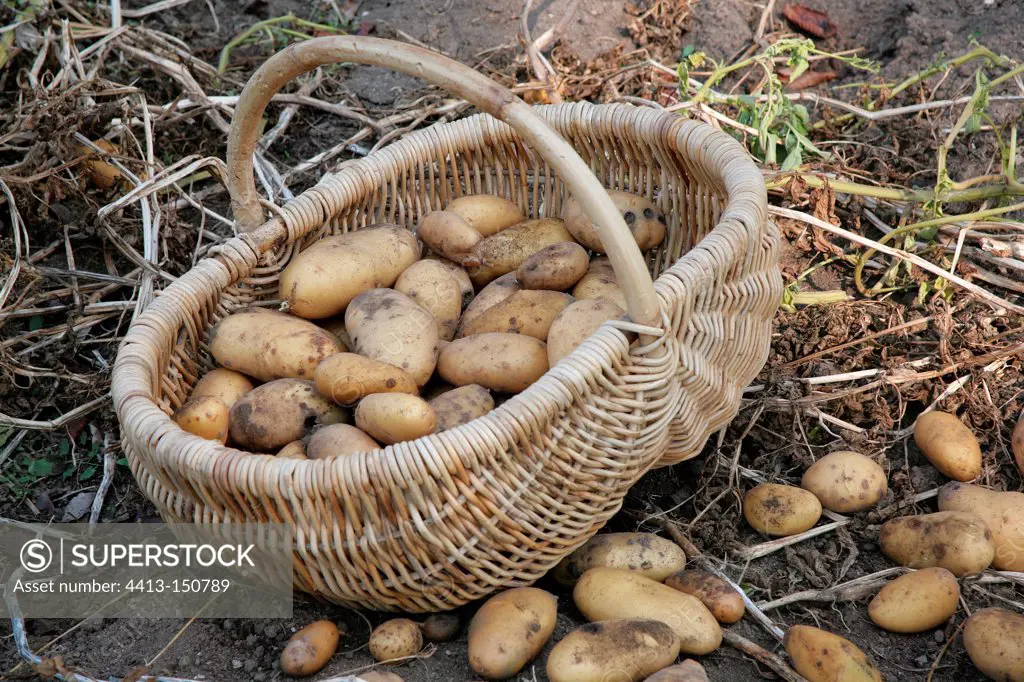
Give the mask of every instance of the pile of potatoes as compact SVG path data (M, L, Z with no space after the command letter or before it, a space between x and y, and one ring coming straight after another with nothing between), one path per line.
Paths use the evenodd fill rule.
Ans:
M566 199L562 217L527 220L517 205L495 195L471 195L454 199L444 210L424 214L413 232L395 225L378 225L318 241L292 259L279 277L283 311L251 307L220 320L209 333L209 352L219 366L201 378L173 418L187 432L246 450L294 459L322 459L371 450L450 429L488 413L501 400L526 389L609 320L625 317L626 302L593 224L573 198ZM642 250L658 246L666 236L665 216L645 197L612 191L612 197Z

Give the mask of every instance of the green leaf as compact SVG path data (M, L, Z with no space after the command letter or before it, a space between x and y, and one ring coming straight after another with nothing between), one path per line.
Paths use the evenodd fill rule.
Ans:
M58 448L60 455L65 456L69 455L71 445L70 441L65 438L60 441Z
M36 331L42 328L44 321L43 316L39 315L33 315L29 320L28 331Z
M54 468L51 461L42 459L36 459L31 462L28 468L28 472L34 476L39 477L47 477L52 475Z
M121 458L117 460L117 465L127 467L129 464L127 458Z
M781 169L783 171L787 171L792 170L798 167L802 164L802 149L800 145L795 145L787 155L782 164Z
M696 48L694 44L687 44L681 49L680 58L684 60L686 59L696 51Z
M79 481L86 481L92 478L96 474L98 467L95 465L90 465L83 470L79 476Z

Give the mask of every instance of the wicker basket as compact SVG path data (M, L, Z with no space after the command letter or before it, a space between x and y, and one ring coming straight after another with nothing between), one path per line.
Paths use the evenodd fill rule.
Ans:
M132 325L119 352L113 374L113 395L126 453L136 479L167 521L206 523L257 521L286 522L296 529L295 584L302 591L347 605L414 612L447 610L504 587L531 584L598 530L619 509L626 491L650 468L687 459L735 415L743 388L753 379L767 358L772 316L782 296L777 231L767 219L765 189L761 174L736 140L706 125L653 109L583 103L530 107L470 68L426 50L379 39L329 36L292 46L267 61L248 83L238 104L228 146L229 188L240 233L166 289ZM633 322L609 322L535 384L482 418L448 431L375 451L331 460L297 461L247 453L184 433L169 417L212 363L204 340L212 323L256 300L275 300L279 273L295 254L321 237L388 220L411 227L424 212L442 208L457 195L485 192L508 197L530 216L557 215L567 192L581 199L609 252ZM270 99L290 78L332 61L385 65L444 87L488 113L424 129L359 161L350 162L266 218L255 192L251 163L258 122ZM650 196L666 214L670 236L653 252L641 254L602 185Z

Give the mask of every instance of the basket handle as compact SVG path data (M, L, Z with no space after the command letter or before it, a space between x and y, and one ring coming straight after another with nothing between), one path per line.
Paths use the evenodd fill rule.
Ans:
M272 56L253 74L239 98L228 139L227 160L227 182L233 213L241 231L252 231L266 221L255 188L252 161L262 115L273 96L291 79L325 64L351 62L382 66L423 79L469 101L479 109L510 125L557 173L594 223L614 268L634 322L660 327L659 303L643 257L632 235L608 194L583 159L532 108L498 83L462 64L437 53L404 43L376 38L348 36L327 36L296 43Z

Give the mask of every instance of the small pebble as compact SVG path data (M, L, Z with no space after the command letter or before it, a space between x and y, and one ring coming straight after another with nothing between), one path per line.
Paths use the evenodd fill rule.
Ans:
M914 662L917 667L921 668L925 668L928 664L928 656L922 655L916 658Z
M245 639L247 647L253 647L256 645L257 639L256 635L251 634Z
M234 620L230 619L225 619L222 623L222 628L226 631L232 631L235 626Z
M267 678L267 674L263 672L257 672L253 674L253 678L254 682L264 682Z
M944 643L945 639L945 635L943 630L936 630L933 636L936 643Z
M264 630L264 635L269 639L273 640L277 638L280 633L280 628L276 625L268 625Z
M236 669L241 669L243 666L243 662L237 659L233 659L232 662L232 668L238 670Z
M178 668L189 668L192 664L192 660L188 655L183 655L178 658L177 664Z
M244 668L246 672L251 673L256 669L258 665L256 660L249 658L244 661Z

